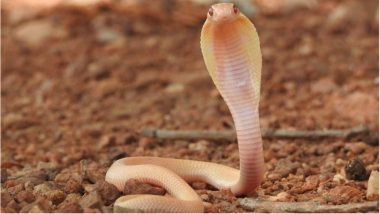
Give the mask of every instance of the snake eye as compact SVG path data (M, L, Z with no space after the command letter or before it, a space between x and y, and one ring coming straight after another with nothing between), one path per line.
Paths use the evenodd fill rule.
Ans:
M236 15L239 11L239 8L235 5L233 5L233 10Z
M211 6L208 11L208 14L211 16L213 16L214 12L214 10Z

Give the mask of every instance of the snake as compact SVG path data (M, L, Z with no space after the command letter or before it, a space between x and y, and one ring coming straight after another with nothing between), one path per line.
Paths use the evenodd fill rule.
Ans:
M219 3L211 6L207 13L207 18L202 28L201 35L201 50L206 67L215 85L231 112L237 135L240 166L240 170L224 165L208 162L172 158L150 157L127 157L115 161L107 171L105 180L116 186L118 190L122 191L127 181L131 179L161 187L167 191L167 195L163 196L144 194L137 194L121 196L115 202L113 208L115 212L205 212L205 204L189 183L194 182L204 182L220 190L230 191L236 196L245 195L255 190L264 179L265 167L261 134L259 120L259 107L262 60L259 38L255 26L245 15L241 13L238 7L231 3Z

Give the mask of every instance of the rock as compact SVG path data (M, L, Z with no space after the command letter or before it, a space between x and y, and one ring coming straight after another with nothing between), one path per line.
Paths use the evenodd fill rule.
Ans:
M366 198L369 200L378 200L379 196L379 172L377 171L371 171L370 177L369 178L367 187Z
M337 88L337 86L333 81L331 78L324 78L317 81L311 85L311 91L315 93L325 94L329 93L333 91Z
M78 193L82 194L84 190L81 184L77 181L73 179L71 179L65 184L64 191L67 193Z
M97 147L98 149L102 149L106 147L110 146L114 144L116 139L114 136L106 135L104 136L102 136L98 144L97 143Z
M205 140L200 140L194 143L190 143L188 147L191 151L193 151L202 152L207 151L207 150L209 146L209 142Z
M41 184L40 184L34 187L33 194L36 195L45 195L54 188L52 184L48 182L46 182Z
M290 160L286 159L280 159L277 163L274 170L266 176L270 180L278 180L282 178L286 177L291 173L295 172L297 169L301 167L301 164L297 162L291 162Z
M206 189L207 185L206 183L202 182L193 182L192 184L191 182L191 187L192 185L193 189L197 190L201 190Z
M79 202L81 199L82 198L80 194L75 193L71 193L67 195L65 199L64 203L79 203Z
M286 192L281 192L279 193L275 196L271 196L267 199L270 201L272 201L276 202L274 201L285 202L294 201L295 199L295 197Z
M14 186L10 187L7 189L10 194L13 195L17 195L20 191L24 190L24 186L21 182L20 184L18 184Z
M161 195L165 195L166 191L166 190L160 187L155 187L149 184L141 182L135 179L131 179L126 182L123 192L125 195L138 194L142 194Z
M109 29L108 29L103 28L96 31L96 40L99 42L104 43L108 43L117 41L122 39L124 37L119 32Z
M65 200L66 195L63 191L59 190L53 190L48 192L44 195L46 195L48 200L49 200L55 205L59 204L63 201Z
M96 184L97 186L97 190L101 197L105 205L107 206L114 202L121 194L118 189L114 185L109 183L105 181L100 181Z
M13 199L10 201L9 202L6 206L8 208L13 209L17 211L21 209L19 204Z
M13 198L9 192L5 190L2 190L1 193L1 203L2 207L6 205L12 200L13 200Z
M354 154L357 155L362 153L368 148L370 148L370 146L363 142L357 142L355 143L349 143L345 144L344 149L348 151L350 151Z
M23 207L20 212L38 213L50 213L52 210L52 206L51 202L44 198L39 198L33 203Z
M24 202L31 203L35 201L35 197L32 192L24 190L20 192L16 195L15 200L20 203L21 202L26 201Z
M354 159L348 163L345 168L345 171L347 179L352 180L366 180L368 177L368 175L364 164L362 160L358 159Z
M303 192L309 191L312 190L317 189L319 182L319 176L317 175L312 175L306 178L306 183L302 186Z
M64 29L64 28L57 27L57 25L48 20L37 20L35 21L30 21L21 25L15 29L15 38L29 46L33 48L41 45L45 43L48 39L55 38L61 38L65 37L67 33Z
M334 204L345 204L349 202L359 202L361 199L363 194L362 193L360 190L350 186L337 186L326 193L322 196L329 202L331 202Z
M62 203L57 209L55 212L60 213L79 213L83 212L83 210L81 206L77 203Z
M169 84L165 89L165 92L169 94L174 94L179 93L183 91L184 91L185 87L182 83L173 83Z
M346 181L345 177L340 174L335 174L333 178L333 181L338 183L341 184L345 183Z
M1 122L4 127L4 128L11 129L25 129L36 124L36 122L20 114L16 113L9 113L4 115ZM2 165L4 164L3 162Z
M79 204L80 204L83 209L88 208L98 208L102 206L101 198L100 197L96 190L91 192L83 196Z
M8 173L6 169L5 168L1 168L1 183L3 183L7 180L8 176Z

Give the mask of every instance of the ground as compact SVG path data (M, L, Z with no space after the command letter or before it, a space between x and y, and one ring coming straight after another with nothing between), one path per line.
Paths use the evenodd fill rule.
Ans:
M237 142L160 140L144 137L138 133L142 128L151 127L179 130L233 130L233 122L227 106L212 83L204 64L199 45L201 28L208 6L182 1L160 1L116 1L82 6L74 4L23 10L12 4L2 6L2 42L1 115L2 119L1 180L1 212L111 212L114 201L122 194L104 180L105 173L112 162L122 157L137 156L154 156L209 161L235 167L239 166ZM277 128L304 130L340 129L363 125L369 126L371 133L378 133L378 69L378 23L372 1L357 1L360 6L335 1L321 1L311 7L284 11L262 7L251 19L258 30L263 56L260 119L262 129ZM378 199L366 196L370 171L379 171L378 137L370 142L360 139L326 139L322 140L302 139L264 139L264 154L268 172L266 178L257 191L247 196L265 200L282 201L316 201L326 204L347 204ZM204 201L210 203L205 210L209 212L244 212L249 211L239 205L238 198L224 191L219 191L202 183L192 183L194 187ZM354 162L365 171L357 177L348 175L344 169ZM133 182L128 184L130 189L144 187L148 191L163 194L160 189ZM355 14L344 15L344 7L355 10ZM374 12L360 12L364 7Z

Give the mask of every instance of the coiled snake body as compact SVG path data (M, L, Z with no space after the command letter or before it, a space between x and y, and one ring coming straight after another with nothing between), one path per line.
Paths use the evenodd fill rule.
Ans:
M168 158L148 157L131 157L118 160L111 166L106 175L106 181L115 185L119 190L123 190L126 180L135 179L163 187L172 197L149 195L129 195L120 197L114 204L114 211L119 212L131 211L136 212L204 212L204 206L200 198L187 182L203 181L219 189L229 189L236 195L241 195L253 191L261 182L265 171L261 135L259 124L259 115L258 108L260 92L260 85L262 60L258 35L254 26L232 3L220 3L212 6L208 12L208 16L201 33L201 48L206 66L212 79L223 98L226 102L232 114L236 129L239 149L240 170L218 164L206 162Z

